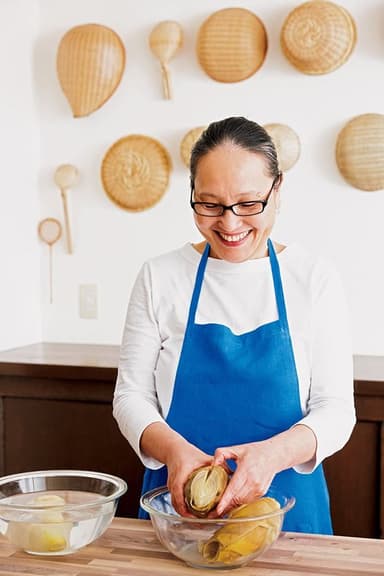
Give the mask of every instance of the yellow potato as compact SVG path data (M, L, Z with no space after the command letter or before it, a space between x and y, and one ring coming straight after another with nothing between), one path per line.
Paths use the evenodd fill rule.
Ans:
M47 552L57 552L65 550L69 546L71 529L73 525L71 522L65 522L63 513L58 509L37 509L35 515L33 522L24 522L10 521L6 535L12 544L25 550L42 553ZM65 506L65 501L61 496L45 494L34 498L29 504L32 507L36 506L40 507Z

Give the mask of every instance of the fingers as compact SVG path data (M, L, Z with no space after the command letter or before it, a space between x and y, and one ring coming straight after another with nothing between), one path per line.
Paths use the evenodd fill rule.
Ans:
M274 472L268 464L268 459L265 459L258 449L259 448L255 445L243 445L220 448L216 450L214 458L214 463L222 466L226 466L226 460L234 460L236 463L236 468L222 497L216 508L216 512L218 516L222 516L234 508L244 504L249 503L262 496L266 493L271 483L274 476Z
M188 515L188 511L185 504L184 497L183 489L183 485L177 484L173 487L169 485L169 489L171 493L172 504L176 512L181 515Z

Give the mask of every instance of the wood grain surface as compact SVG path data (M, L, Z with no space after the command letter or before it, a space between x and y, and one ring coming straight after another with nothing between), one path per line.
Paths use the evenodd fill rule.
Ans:
M166 551L156 538L150 522L136 519L115 518L110 527L101 538L74 554L65 556L47 557L32 556L17 550L8 544L4 537L0 537L0 576L189 576L207 576L211 571L197 569L189 567ZM384 541L372 539L319 536L286 532L281 534L274 546L247 566L237 569L232 573L240 576L384 576ZM228 574L228 571L212 570L212 574Z

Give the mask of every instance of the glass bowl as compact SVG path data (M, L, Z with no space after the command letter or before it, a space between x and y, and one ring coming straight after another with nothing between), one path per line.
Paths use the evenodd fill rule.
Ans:
M192 567L216 569L229 569L243 566L261 554L271 546L280 534L285 513L295 505L295 498L285 496L271 488L266 495L275 499L279 502L280 508L270 513L252 517L207 519L184 517L177 514L172 506L170 493L165 486L146 492L141 498L140 503L143 509L149 513L154 529L159 540L171 553Z
M31 554L46 555L63 555L72 553L92 542L104 532L114 517L119 497L127 491L127 484L120 478L99 472L75 470L49 470L10 475L0 478L0 533L6 536L11 544Z

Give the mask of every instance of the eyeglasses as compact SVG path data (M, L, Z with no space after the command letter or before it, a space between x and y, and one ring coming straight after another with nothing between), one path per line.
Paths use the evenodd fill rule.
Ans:
M256 215L262 213L267 205L272 192L280 178L281 174L279 173L274 179L270 188L264 200L259 200L236 203L231 205L225 205L217 203L203 202L196 202L192 201L194 191L194 187L191 188L190 205L196 214L207 217L221 217L226 210L231 210L236 216L247 216Z

